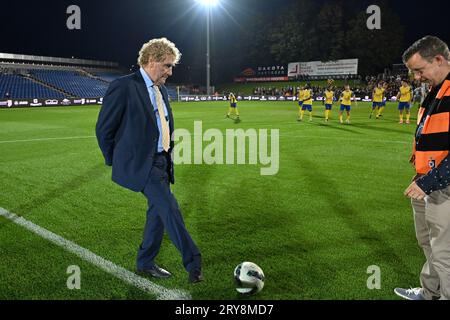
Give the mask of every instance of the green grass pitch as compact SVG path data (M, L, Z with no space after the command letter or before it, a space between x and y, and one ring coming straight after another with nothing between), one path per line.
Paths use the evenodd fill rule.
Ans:
M329 123L324 123L322 104L315 105L313 122L296 122L297 106L292 102L238 102L242 122L236 123L224 117L229 105L225 102L173 103L176 128L193 129L194 121L201 120L204 129L280 129L279 173L271 176L260 176L261 165L177 165L174 191L184 216L187 227L202 251L205 281L194 285L187 284L187 273L183 270L179 253L166 236L157 263L174 273L171 279L153 281L162 286L187 290L197 299L397 299L393 292L395 286L417 286L419 273L424 259L415 239L412 213L408 199L402 195L415 171L408 163L415 124L399 125L396 104L388 103L382 120L369 119L369 103L360 103L352 109L352 125L340 125L337 120L337 105L333 106L332 117ZM134 272L136 251L141 239L145 219L146 203L144 195L121 188L110 180L110 168L105 166L95 138L94 130L99 106L10 109L0 109L0 207L19 215L129 270ZM155 297L127 284L72 254L0 216L0 299L155 299ZM254 261L265 271L266 279L264 290L254 297L238 296L232 278L234 267L242 261ZM78 265L81 270L81 290L69 290L66 286L69 265ZM381 289L367 289L368 266L379 266L381 273ZM412 124L418 108L412 108Z

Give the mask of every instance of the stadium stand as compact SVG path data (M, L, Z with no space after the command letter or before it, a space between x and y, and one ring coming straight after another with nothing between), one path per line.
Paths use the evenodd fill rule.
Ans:
M124 75L122 73L110 72L101 72L103 71L98 72L97 70L97 72L93 71L95 72L90 72L90 73L92 76L109 83Z
M119 68L118 64L109 62L89 60L34 56L0 53L0 99L7 98L14 99L79 98L99 98L104 96L110 82L125 74L124 70Z
M66 96L62 93L40 84L32 81L31 79L27 78L22 75L12 74L0 74L0 97L7 97L14 99L22 99L45 98L63 98Z
M46 83L50 84L67 92L77 97L84 97L88 98L93 97L102 97L106 92L108 85L106 82L101 81L89 77L77 72L69 71L43 70L34 70L30 71L30 75Z
M119 67L118 63L90 60L62 58L0 53L0 99L30 99L99 98L103 97L110 83L130 71ZM170 100L178 100L178 95L188 94L186 87L166 84Z

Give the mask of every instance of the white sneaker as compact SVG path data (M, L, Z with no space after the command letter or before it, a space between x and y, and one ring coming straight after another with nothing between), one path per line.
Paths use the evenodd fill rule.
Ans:
M423 289L419 287L415 288L406 289L402 288L395 288L394 291L397 295L405 299L410 300L425 300L425 298L423 295Z

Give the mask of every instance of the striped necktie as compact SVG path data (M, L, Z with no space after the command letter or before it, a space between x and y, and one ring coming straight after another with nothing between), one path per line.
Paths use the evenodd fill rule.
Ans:
M168 123L165 116L163 101L161 93L159 89L159 87L154 85L153 88L155 94L158 112L161 124L162 144L164 151L168 152L170 145L170 132L169 128Z

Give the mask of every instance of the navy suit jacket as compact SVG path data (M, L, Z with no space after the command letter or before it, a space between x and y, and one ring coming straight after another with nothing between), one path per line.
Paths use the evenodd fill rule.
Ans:
M143 78L139 71L120 78L111 83L103 99L103 103L99 114L96 126L96 134L99 146L105 159L105 164L112 167L112 180L122 186L135 191L142 191L149 177L154 155L157 151L159 132L155 113ZM161 92L168 111L170 132L171 137L174 129L174 122L166 88L161 86ZM173 163L170 158L168 167L169 181L174 184ZM173 143L171 139L169 154L173 149Z

